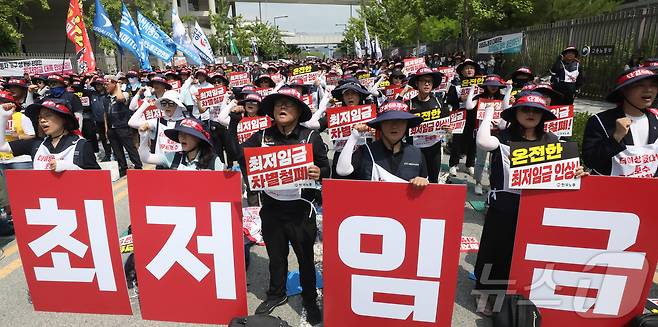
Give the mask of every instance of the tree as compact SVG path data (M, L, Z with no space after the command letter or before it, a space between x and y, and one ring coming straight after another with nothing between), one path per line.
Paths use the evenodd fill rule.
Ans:
M12 1L4 1L0 2L0 52L16 52L19 50L19 46L18 42L22 39L23 35L20 31L20 26L23 24L30 24L32 18L27 14L28 10L27 6L30 4L37 4L42 10L50 10L47 0L14 0Z
M218 14L211 17L211 24L213 24L217 32L209 37L211 44L216 44L222 53L226 54L230 53L229 48L229 30L231 31L241 55L245 56L252 54L252 40L256 41L259 57L266 60L279 58L288 55L288 48L282 38L277 28L267 23L261 21L249 22L245 21L241 15L234 17L230 17Z

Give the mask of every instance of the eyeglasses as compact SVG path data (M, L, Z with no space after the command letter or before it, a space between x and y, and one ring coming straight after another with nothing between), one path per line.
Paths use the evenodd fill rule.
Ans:
M159 103L164 107L175 107L178 105L175 102L167 100L164 100Z
M425 79L418 80L418 83L421 84L432 84L433 82L433 80L429 79L430 80L426 79Z

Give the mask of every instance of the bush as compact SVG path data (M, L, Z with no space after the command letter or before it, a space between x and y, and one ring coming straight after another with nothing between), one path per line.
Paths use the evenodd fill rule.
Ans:
M581 159L581 165L582 163L582 143L584 132L585 127L588 120L592 115L587 112L574 112L574 119L573 126L572 135L569 140L577 143Z

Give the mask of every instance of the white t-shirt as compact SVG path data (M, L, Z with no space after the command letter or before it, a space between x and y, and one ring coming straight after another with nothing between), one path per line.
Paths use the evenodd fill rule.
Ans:
M646 115L638 116L631 116L627 114L626 116L632 121L630 128L632 134L633 140L635 146L643 146L648 144L649 132L649 124L648 119Z
M22 117L21 118L21 126L24 134L28 135L33 136L35 135L35 131L32 123L30 119L25 114L21 113ZM27 162L31 162L32 158L28 155L21 155L23 156L18 156L11 159L5 160L0 159L0 163L8 163ZM10 130L12 121L13 120L9 119L6 126L5 131L5 135L10 135L16 129L12 127Z
M200 84L191 85L189 89L189 93L192 97L192 99L196 99L199 93L199 89L207 88L211 88L214 86L208 82L198 83ZM204 113L200 113L199 109L197 105L196 101L194 101L193 108L193 116L198 119L205 121L210 119L210 111L206 110Z

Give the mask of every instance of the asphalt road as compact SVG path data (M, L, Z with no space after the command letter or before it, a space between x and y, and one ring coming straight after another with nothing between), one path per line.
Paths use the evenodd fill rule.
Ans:
M137 299L134 295L131 299L134 314L130 316L121 316L57 313L35 312L29 302L28 292L16 244L13 238L0 238L1 251L0 256L0 326L168 326L184 326L188 324L147 321L141 319ZM458 271L458 282L453 313L452 326L469 326L486 327L491 326L490 320L475 313L475 303L471 294L474 283L468 276L473 270L477 253L461 253ZM252 247L252 263L247 275L249 312L253 313L258 304L264 299L268 281L267 256L264 247ZM471 177L460 172L458 178L453 178L452 183L468 183L468 199L464 208L463 235L480 238L484 216L484 197L472 194L473 182ZM118 232L122 233L129 224L129 211L127 201L128 192L125 177L114 183L115 206ZM293 326L310 326L305 322L300 296L290 297L289 303L276 309L272 314L280 317ZM596 112L611 105L605 103L580 100L575 104L578 111ZM658 278L654 278L651 296L658 297ZM321 263L322 249L321 244L316 244L316 262ZM291 271L296 269L296 260L292 251L289 259ZM446 156L442 162L447 162Z

